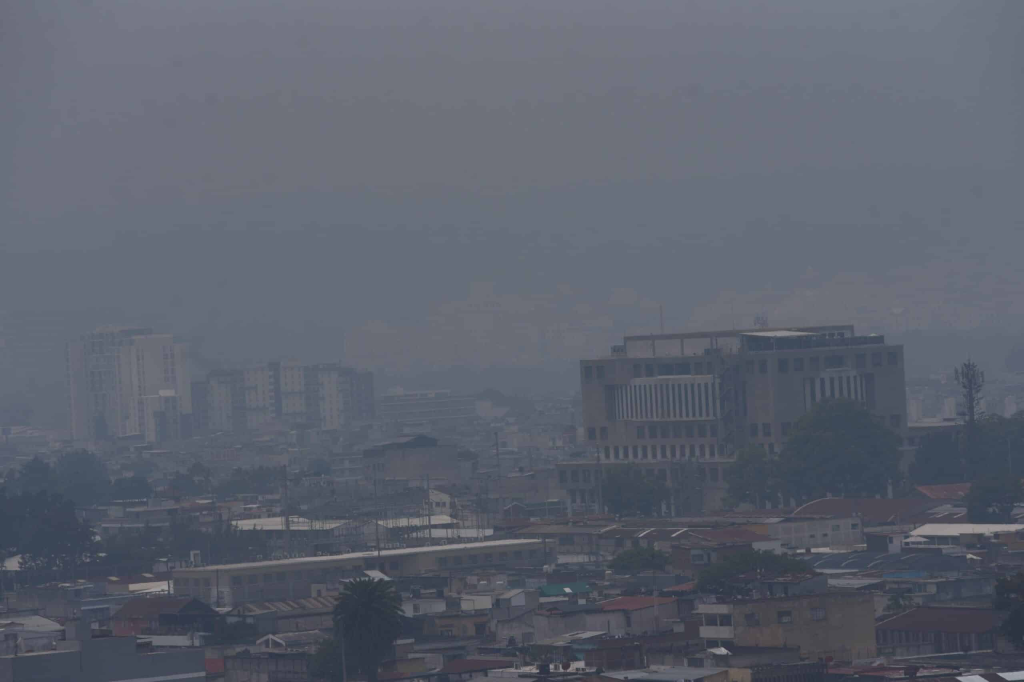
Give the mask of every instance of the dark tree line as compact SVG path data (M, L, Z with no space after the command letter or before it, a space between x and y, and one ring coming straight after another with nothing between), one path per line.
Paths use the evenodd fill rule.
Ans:
M794 500L797 504L829 495L851 497L871 497L885 494L889 485L899 481L900 438L858 403L847 400L834 400L819 404L796 422L781 452L773 456L757 445L738 451L736 462L727 472L728 494L733 503L745 502L761 507L767 500L777 504Z

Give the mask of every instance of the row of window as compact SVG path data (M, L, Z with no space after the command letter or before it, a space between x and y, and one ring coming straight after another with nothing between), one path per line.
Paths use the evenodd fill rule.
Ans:
M848 366L848 356L839 354L823 356L812 356L806 359L806 366L808 371L816 372L822 369L840 369ZM899 353L895 351L889 351L883 356L883 352L874 352L870 354L870 363L872 367L880 367L886 364L893 366L899 366ZM795 372L801 372L805 370L805 358L777 358L776 363L776 368L779 373L788 373L791 369ZM755 365L758 373L767 374L769 370L769 362L766 358L756 362L752 360L746 361L745 368L747 374L755 374ZM864 353L853 354L851 367L863 369L868 367L868 356Z
M702 623L706 626L733 626L732 614L704 614ZM776 623L781 624L789 624L793 623L793 610L780 610L776 612ZM756 612L749 612L744 614L744 625L751 627L761 626L760 614ZM821 621L826 620L826 609L813 606L809 611L811 621Z
M718 423L702 423L676 422L674 423L665 423L641 425L636 426L636 438L640 440L695 438L718 438ZM608 427L587 427L587 440L592 441L607 441L609 437Z
M893 366L899 366L899 353L895 351L882 352L876 351L869 354L859 353L850 356L838 354L793 358L777 358L777 372L783 373L804 371L806 367L810 371L820 371L822 367L829 369L846 367L848 362L852 362L852 367L867 368L869 360L872 367L880 367L886 364ZM632 378L651 378L661 376L679 376L713 374L715 370L712 362L702 362L664 363L635 363L632 367ZM583 381L588 384L595 379L602 380L606 378L606 366L601 364L583 366ZM747 374L754 374L755 370L766 375L769 369L769 359L747 361L745 366Z
M562 487L567 487L570 483L587 484L600 481L601 473L599 469L563 469L559 469L559 481ZM645 469L645 475L649 478L655 478L662 481L677 480L682 477L682 470L678 468L666 469L662 468L656 469ZM705 468L698 468L698 474L702 479L707 478L714 482L719 481L719 471L717 466L709 466Z
M603 453L605 460L627 460L631 458L635 460L662 459L702 459L706 457L714 458L719 455L725 455L725 450L721 447L716 448L716 444L701 444L684 445L668 444L655 445L625 446L604 446Z
M456 566L486 564L494 563L494 553L485 553L480 555L472 554L465 557L460 556L448 557L439 557L436 565L440 568L446 568L450 566ZM506 562L509 558L509 552L500 552L496 554L498 562ZM513 560L519 560L523 559L524 554L522 550L516 550L510 553ZM528 559L535 559L539 550L528 550L527 555Z

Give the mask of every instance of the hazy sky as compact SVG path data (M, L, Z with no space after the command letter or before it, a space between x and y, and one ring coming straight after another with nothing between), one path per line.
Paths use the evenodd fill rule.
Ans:
M745 324L758 312L779 323L853 321L871 330L1024 328L1022 157L1024 142L1024 3L989 1L685 1L324 2L37 0L0 6L0 287L0 310L96 311L96 322L144 321L193 338L211 358L287 355L326 360L345 354L356 363L403 370L424 365L541 365L602 351L624 332L653 329L661 303L671 328Z

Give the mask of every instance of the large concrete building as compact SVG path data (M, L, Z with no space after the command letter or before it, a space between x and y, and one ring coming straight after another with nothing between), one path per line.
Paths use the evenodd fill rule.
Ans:
M234 431L257 430L269 428L302 426L326 430L340 430L348 425L372 420L374 413L372 372L360 371L334 363L305 365L292 361L282 361L233 370L218 370L210 372L205 383L205 422L211 431Z
M449 390L408 391L401 389L394 389L379 398L377 406L378 415L382 421L400 426L426 429L433 425L451 423L473 419L477 415L475 397L456 394Z
M313 587L366 570L379 570L390 577L417 576L435 573L447 575L453 571L486 567L540 567L544 562L544 541L529 539L514 539L352 553L337 555L286 559L173 570L174 595L195 597L212 604L229 607L249 601L292 599L314 596Z
M155 334L149 328L106 327L85 335L67 345L67 374L71 435L74 441L88 443L126 436L147 436L147 428L153 417L153 408L168 404L167 400L146 400L152 397L175 397L173 404L177 415L161 414L156 416L167 424L169 419L175 422L172 429L166 430L167 436L191 433L191 379L186 348L169 334ZM156 429L149 429L149 435L156 434Z
M904 439L907 428L903 346L887 344L883 335L856 336L852 325L626 336L623 344L612 347L610 356L580 361L585 443L603 465L634 463L669 482L673 490L672 509L718 506L725 490L724 471L740 448L750 444L763 446L770 455L780 452L795 422L822 400L839 398L858 401ZM570 473L567 487L575 512L599 508L600 477L572 478L573 466L594 467L590 462L563 465Z

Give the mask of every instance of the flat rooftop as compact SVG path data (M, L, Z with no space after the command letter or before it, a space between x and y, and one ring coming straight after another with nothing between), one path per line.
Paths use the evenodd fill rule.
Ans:
M326 556L306 557L207 566L194 568L175 569L172 573L214 573L221 571L255 570L281 568L286 569L302 564L328 564L352 560L401 557L422 554L429 554L474 549L480 550L495 549L512 549L542 542L537 539L508 539L425 547L407 548L360 552Z

